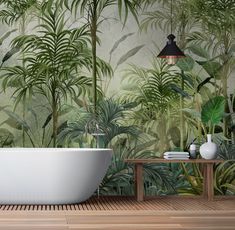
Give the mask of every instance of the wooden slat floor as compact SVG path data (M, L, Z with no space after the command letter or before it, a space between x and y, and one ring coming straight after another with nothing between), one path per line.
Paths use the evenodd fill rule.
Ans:
M115 229L130 229L134 230L159 229L165 230L170 229L175 230L208 229L212 230L217 229L222 230L235 229L235 197L229 197L217 198L213 201L209 202L202 198L176 197L167 196L163 197L148 198L143 202L139 202L135 201L134 197L94 197L83 203L70 205L0 205L0 229L8 230L9 229L26 229L24 230L47 229L107 229L111 230Z

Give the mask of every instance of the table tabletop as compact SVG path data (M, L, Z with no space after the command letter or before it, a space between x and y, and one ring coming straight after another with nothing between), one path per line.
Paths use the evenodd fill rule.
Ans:
M183 159L185 160L179 159L173 159L155 158L141 158L137 159L125 159L124 162L129 163L162 163L214 163L212 164L224 162L224 160L222 159L214 159L210 160L204 159Z

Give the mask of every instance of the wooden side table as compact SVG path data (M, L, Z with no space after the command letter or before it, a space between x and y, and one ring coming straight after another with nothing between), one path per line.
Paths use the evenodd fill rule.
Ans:
M224 160L217 159L213 160L198 159L180 160L169 160L157 158L158 159L127 159L123 160L127 163L135 164L134 168L135 174L135 193L137 201L143 201L144 199L143 177L143 164L147 164L168 163L198 163L203 164L203 195L208 201L212 201L214 198L214 194L213 173L213 166L214 164L224 162Z

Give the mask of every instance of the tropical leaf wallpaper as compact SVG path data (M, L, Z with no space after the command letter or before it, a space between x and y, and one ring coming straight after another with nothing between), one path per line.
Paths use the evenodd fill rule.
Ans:
M133 166L123 162L124 158L148 158L161 157L165 151L172 150L187 151L193 141L198 147L206 141L206 134L211 133L214 141L218 146L219 157L227 160L222 164L215 166L215 193L230 195L235 194L235 153L234 149L235 131L235 2L223 0L181 0L173 1L173 11L170 0L24 0L18 1L0 0L0 21L1 25L0 38L1 59L0 74L1 87L0 112L0 147L97 147L112 148L114 152L112 164L100 188L100 194L111 194L128 195L133 194ZM200 194L202 190L202 174L199 165L163 164L161 165L145 165L145 193L150 195L159 194ZM174 66L168 65L164 59L157 58L158 53L165 46L167 34L175 33L178 46L185 52L187 58L181 58Z

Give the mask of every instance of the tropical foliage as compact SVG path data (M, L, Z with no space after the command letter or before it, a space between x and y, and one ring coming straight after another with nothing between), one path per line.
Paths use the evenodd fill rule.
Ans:
M53 146L56 146L56 141L58 125L58 118L63 100L67 101L68 97L77 98L83 93L85 88L89 88L91 84L91 79L83 75L82 70L83 67L91 68L92 63L91 56L91 52L86 42L89 41L88 32L86 31L86 27L71 30L65 29L65 23L64 14L57 8L53 9L45 10L41 18L42 22L40 25L41 28L40 35L26 35L20 36L13 41L13 46L18 47L23 47L23 51L25 54L24 60L25 60L24 66L5 67L3 76L3 86L4 90L10 86L16 86L16 90L14 92L17 98L15 105L24 97L28 95L30 97L35 93L44 95L51 109L51 113L50 113L53 123ZM100 61L103 68L102 72L109 72L109 67Z
M100 101L97 107L97 111L98 117L93 115L94 114L91 108L88 108L88 111L80 111L80 115L76 121L67 124L67 127L62 130L60 134L60 139L69 143L74 140L80 140L80 145L82 145L82 141L84 135L91 135L96 137L99 147L111 147L113 142L114 138L119 137L125 135L129 135L133 137L138 138L139 131L138 131L137 127L133 126L128 126L124 124L128 122L126 121L124 116L125 112L134 106L130 104L118 104L111 99L107 100Z
M234 162L235 126L235 95L234 90L235 42L235 5L234 1L214 0L179 0L174 2L174 9L171 0L53 0L42 1L38 0L0 1L0 22L5 30L0 36L0 47L3 51L0 71L2 104L0 108L1 117L0 128L0 146L5 147L22 146L45 147L108 147L114 150L112 164L100 187L100 194L133 194L133 167L124 162L125 158L143 158L161 157L165 151L177 149L186 151L193 140L198 146L204 142L207 133L213 133L213 140L219 147L218 156L226 160L223 164L215 165L215 193L219 195L225 194L230 195L235 193L235 166ZM144 165L145 194L198 194L202 193L203 179L201 169L195 164L164 164L160 165ZM156 56L161 46L160 36L171 33L176 35L178 44L184 51L187 57L178 61L175 66L168 66L164 60L159 60ZM157 37L149 38L153 34Z

